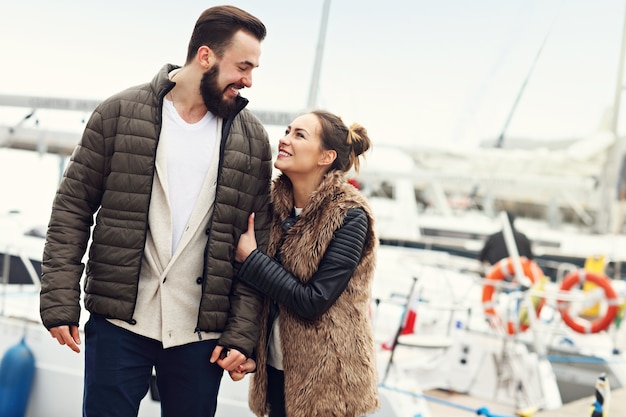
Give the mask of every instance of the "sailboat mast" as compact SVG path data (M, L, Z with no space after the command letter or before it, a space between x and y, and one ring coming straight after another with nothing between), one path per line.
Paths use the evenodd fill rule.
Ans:
M607 159L604 166L602 180L600 184L601 201L606 203L600 205L600 209L596 220L595 231L601 233L606 233L610 231L612 221L615 213L616 189L620 168L624 154L624 139L619 135L618 128L618 124L620 112L621 99L624 88L623 76L624 68L624 61L626 58L626 8L625 6L621 46L618 67L614 100L611 119L610 128L614 136L614 143L607 155ZM621 225L616 224L612 232L617 233L621 230Z
M324 50L325 39L327 30L327 26L330 7L330 0L324 0L321 23L317 46L309 94L307 105L307 110L313 110L317 105L317 100L320 78L322 61Z
M499 148L503 148L505 134L507 133L509 125L523 95L529 80L534 71L535 67L550 36L556 20L557 14L550 25L549 29L546 33L529 69L529 70L517 95L499 136L494 147Z

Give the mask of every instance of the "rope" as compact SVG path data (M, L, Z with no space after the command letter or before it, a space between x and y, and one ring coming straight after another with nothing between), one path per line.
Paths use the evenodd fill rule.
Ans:
M481 407L476 409L458 404L435 397L429 396L424 394L420 394L388 386L382 382L379 387L402 394L411 396L411 397L424 399L428 401L435 402L441 404L464 411L470 412L475 414L484 416L489 417L515 417L506 415L493 414L489 411L487 407Z

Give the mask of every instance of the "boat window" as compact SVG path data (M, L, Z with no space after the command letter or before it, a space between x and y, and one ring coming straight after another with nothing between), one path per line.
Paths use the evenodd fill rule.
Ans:
M9 267L9 284L32 284L33 282L30 276L26 267L20 258L16 256L10 256ZM5 265L5 260L8 258L4 255L0 255L0 275L3 273ZM35 269L40 275L41 266L39 262L32 262ZM4 277L0 278L0 283L4 283ZM35 263L39 264L38 266L34 265Z

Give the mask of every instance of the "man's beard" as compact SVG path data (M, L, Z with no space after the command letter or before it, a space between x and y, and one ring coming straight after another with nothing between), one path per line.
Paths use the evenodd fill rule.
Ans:
M206 107L210 112L219 117L224 118L229 118L235 114L238 103L236 99L225 99L223 90L219 88L217 81L219 73L219 65L214 65L213 67L205 72L201 80L200 88L200 92Z

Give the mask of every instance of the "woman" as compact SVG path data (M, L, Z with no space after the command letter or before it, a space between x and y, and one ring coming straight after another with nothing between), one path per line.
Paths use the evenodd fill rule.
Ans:
M267 255L257 249L254 233L254 213L250 217L247 232L241 236L236 252L236 260L243 263L237 277L266 296L265 313L258 345L256 361L250 360L230 374L233 379L241 379L245 373L257 369L251 380L250 406L255 415L272 417L357 416L372 412L379 406L374 345L369 316L370 288L374 272L377 241L373 227L373 217L367 201L355 187L347 183L345 175L352 167L358 172L360 155L369 149L371 142L363 126L355 124L348 128L339 117L325 111L315 111L296 118L279 142L278 155L274 166L282 172L274 181L272 190L273 216Z

